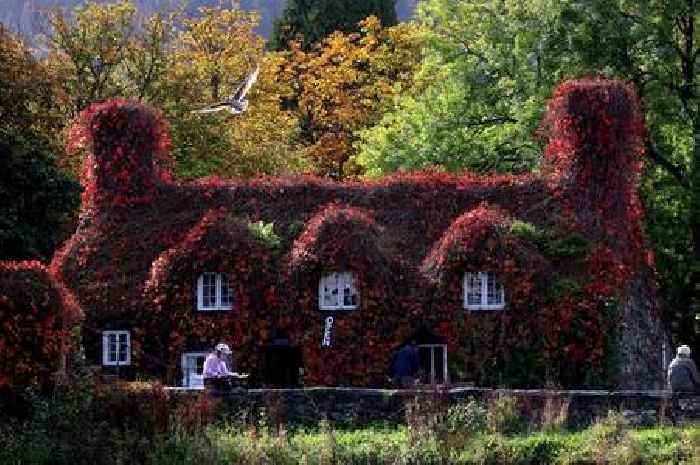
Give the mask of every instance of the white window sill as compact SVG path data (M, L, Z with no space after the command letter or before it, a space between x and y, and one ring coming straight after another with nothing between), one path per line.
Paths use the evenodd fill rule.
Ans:
M128 362L118 362L120 363L114 362L103 362L103 366L130 366L130 361L126 361Z
M319 310L326 311L350 311L357 310L358 306L346 307L342 306L344 307L319 307Z
M232 307L207 307L203 308L198 306L197 310L201 312L221 311L228 311L232 310Z
M490 306L476 305L470 305L464 306L464 309L468 310L481 311L496 311L503 310L505 307L504 303L503 305L494 305Z

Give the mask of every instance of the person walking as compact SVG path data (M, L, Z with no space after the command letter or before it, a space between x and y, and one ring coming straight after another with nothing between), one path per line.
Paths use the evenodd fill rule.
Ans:
M391 379L394 384L402 388L411 388L415 386L416 378L419 368L419 362L418 349L414 340L411 340L401 348L395 355L391 365Z
M686 345L681 345L677 350L677 356L671 362L668 368L668 383L673 392L681 392L700 393L700 375L694 361L690 358L691 352L690 347Z

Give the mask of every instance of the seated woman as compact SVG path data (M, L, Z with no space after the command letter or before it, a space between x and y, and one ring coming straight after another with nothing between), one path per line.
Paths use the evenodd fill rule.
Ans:
M232 385L231 380L236 374L229 370L226 363L225 358L230 356L232 352L228 345L223 343L216 344L215 351L208 355L204 363L203 372L204 385L206 389L212 389L220 391L230 390ZM231 364L233 368L233 362Z

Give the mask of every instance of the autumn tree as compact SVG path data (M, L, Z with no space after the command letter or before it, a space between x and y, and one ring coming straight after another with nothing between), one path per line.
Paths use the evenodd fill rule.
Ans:
M61 150L55 136L60 128L60 120L53 111L54 98L51 81L42 65L36 62L20 41L11 36L0 26L0 89L0 113L4 122L0 127L0 230L0 257L4 259L49 259L58 243L67 237L71 217L78 204L79 185L56 166L56 155Z
M74 117L91 103L116 96L126 96L152 101L157 97L158 85L167 59L167 48L178 14L157 13L149 17L142 17L129 0L120 0L114 3L104 3L88 2L69 13L57 6L48 12L48 29L46 35L48 55L43 61L53 83L56 105L63 119L63 127L69 127ZM81 161L76 157L63 156L60 163L76 174Z
M121 0L115 3L88 2L69 15L61 9L51 10L49 17L49 34L50 54L45 61L55 84L58 105L63 117L63 126L67 127L78 112L91 103L118 95L145 101L163 110L171 125L173 133L173 155L178 162L173 171L177 178L186 180L209 176L252 176L260 174L280 174L303 171L306 162L296 146L299 134L297 117L280 107L280 102L291 89L291 81L281 79L282 59L276 55L263 53L264 40L254 32L259 20L257 13L245 12L238 8L202 8L196 17L184 18L181 11L158 12L150 16L142 16L130 0ZM261 67L260 76L249 97L253 103L245 114L233 117L228 111L214 115L197 115L192 111L232 94L241 80L257 66ZM79 155L63 158L63 163L75 172L80 163Z
M373 124L393 103L394 98L411 85L420 54L420 45L416 28L412 23L384 28L376 17L371 17L361 23L361 33L336 32L326 39L315 50L305 51L299 46L295 47L288 66L298 82L299 90L290 103L295 108L301 119L305 151L313 162L315 173L341 178L359 173L357 166L347 161L354 155L355 131Z
M69 17L64 10L58 7L49 12L49 30L47 35L50 55L48 62L63 90L65 111L69 118L73 117L93 102L125 93L117 77L126 55L128 45L135 28L134 19L137 10L127 0L118 3L102 5L91 2L75 9L73 17Z
M174 41L168 63L168 71L163 75L162 94L158 102L164 109L172 125L175 157L178 162L177 175L184 180L214 175L223 176L252 176L262 174L286 174L305 170L305 162L296 147L299 135L297 118L288 111L281 108L281 102L291 91L291 82L283 76L283 60L278 54L264 53L264 40L254 32L259 19L257 13L245 12L239 9L222 9L202 8L198 17L183 21L183 28ZM233 115L225 110L215 114L197 114L192 111L222 99L234 93L237 87L258 65L260 69L257 81L248 95L249 107L243 114Z
M312 44L319 42L336 31L345 32L358 31L358 23L370 16L376 16L384 26L392 26L397 23L397 19L394 0L287 0L282 17L275 22L273 34L270 40L271 48L277 50L282 50L288 48L290 43L300 41L302 48L308 50Z

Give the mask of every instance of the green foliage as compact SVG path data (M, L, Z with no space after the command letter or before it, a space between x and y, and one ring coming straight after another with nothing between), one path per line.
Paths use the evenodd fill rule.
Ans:
M383 26L392 26L398 23L394 4L396 0L287 0L282 17L275 21L273 34L270 40L270 47L274 50L283 50L288 48L290 42L301 38L303 48L308 49L314 44L322 40L336 31L346 32L357 31L360 22L370 16L377 16Z
M567 277L563 277L558 279L551 284L550 293L552 297L556 298L569 295L575 295L581 291L582 287L581 283L577 280L573 278Z
M536 244L541 243L551 236L541 228L529 222L528 222L517 219L512 221L510 229L510 232L515 235Z
M57 159L60 149L54 139L57 123L51 107L54 96L45 69L32 58L22 44L10 36L0 27L0 90L0 113L3 119L0 131L0 205L2 212L0 216L0 256L4 259L50 259L56 246L67 237L73 215L77 209L79 197L79 184L58 168Z
M477 400L471 399L465 402L461 402L449 408L447 415L447 422L448 430L453 433L460 431L461 432L476 433L485 431L487 427L487 411Z
M416 85L401 96L394 110L387 113L377 125L359 133L357 162L372 176L400 170L422 169L434 166L450 171L470 170L477 172L524 172L534 169L542 147L532 137L539 124L546 100L557 82L574 70L561 71L555 68L556 50L550 47L549 39L561 24L561 4L550 0L465 2L457 0L429 0L419 4L418 21L424 31L426 44L422 66L416 78Z
M564 237L551 240L543 243L543 252L546 256L558 259L581 259L590 248L590 241L580 233L573 233Z
M13 260L26 259L49 260L58 244L67 237L73 216L79 202L79 184L56 166L56 158L50 153L50 148L38 142L32 133L2 137L0 144L0 202L3 212L0 218L0 257ZM34 145L25 140L35 138Z
M502 434L515 434L520 433L526 430L527 425L521 414L517 398L512 396L500 395L489 401L487 416L487 422L489 431Z
M275 434L266 430L221 424L191 434L175 419L165 434L149 439L132 432L94 427L93 418L67 417L87 427L80 437L70 436L77 431L75 425L66 424L68 433L64 435L43 428L48 426L45 413L37 413L33 422L22 429L16 424L0 423L0 462L17 464L46 464L93 463L97 465L117 463L182 464L214 464L337 465L432 464L474 465L478 464L509 465L579 464L604 463L611 465L625 465L633 463L663 465L694 465L698 457L697 442L700 437L700 431L697 427L632 430L623 428L621 434L611 434L617 428L606 424L578 432L536 433L525 435L478 434L455 442L427 436L412 438L406 427L347 430L335 430L327 426L311 430L282 430ZM83 450L73 448L82 444ZM35 399L38 406L43 401ZM37 411L46 412L42 406Z
M276 250L280 247L281 241L280 237L274 232L274 223L265 223L262 221L257 221L259 222L249 223L248 226L249 230L254 237L267 248L271 250Z

